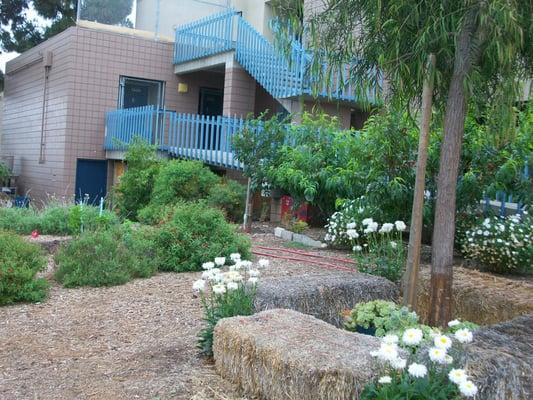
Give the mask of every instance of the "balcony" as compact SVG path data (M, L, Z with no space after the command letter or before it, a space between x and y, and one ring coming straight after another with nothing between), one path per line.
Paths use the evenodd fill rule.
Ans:
M125 151L130 143L137 137L155 146L159 151L164 152L173 157L202 161L207 164L232 169L240 170L244 167L235 157L233 152L232 141L233 136L244 127L245 123L244 119L220 116L212 117L200 115L179 113L162 109L158 109L154 106L114 110L107 113L105 123L105 137L104 148L108 151Z
M174 62L177 65L226 52L233 51L236 60L263 88L275 98L282 99L305 95L315 96L354 103L357 99L355 88L345 84L350 68L348 65L332 74L328 79L321 79L322 85L317 85L318 78L312 76L310 71L313 60L313 52L305 49L299 41L293 40L290 46L289 55L277 48L258 32L235 10L229 10L188 24L177 29L175 35ZM323 65L325 71L329 66Z

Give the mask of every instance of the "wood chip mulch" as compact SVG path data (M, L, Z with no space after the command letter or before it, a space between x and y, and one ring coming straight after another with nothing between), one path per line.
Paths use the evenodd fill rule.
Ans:
M118 287L65 289L53 282L49 298L41 304L21 304L0 308L0 400L49 399L59 400L84 399L151 399L155 400L170 399L241 399L234 387L216 374L212 362L201 357L196 348L196 336L202 325L200 301L191 292L192 283L199 278L200 273L163 273L148 279L139 279ZM278 276L324 272L323 268L284 260L271 260L271 265L263 276ZM252 235L253 243L265 246L283 246L283 242L270 234L261 233ZM53 265L52 260L44 276L51 280Z

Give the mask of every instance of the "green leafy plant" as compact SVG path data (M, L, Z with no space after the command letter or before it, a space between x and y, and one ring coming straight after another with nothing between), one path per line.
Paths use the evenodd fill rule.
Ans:
M150 202L154 181L158 173L161 161L157 154L155 146L150 145L140 138L136 137L129 146L125 156L125 160L127 164L127 169L120 178L120 182L114 189L114 202L121 217L136 220L138 211L144 207Z
M4 182L10 177L11 173L8 167L4 163L0 161L0 188Z
M203 308L205 325L200 332L198 338L198 347L204 355L212 356L212 352L214 328L220 319L230 317L251 315L254 311L254 300L260 271L266 260L261 260L255 268L250 261L242 261L238 252L231 255L232 265L228 267L223 267L227 257L215 257L215 263L209 262L202 264L205 270L201 278L193 284L193 290L200 295Z
M498 217L487 218L475 225L466 232L462 249L465 257L475 260L484 266L490 271L499 273L528 272L533 272L533 218L529 216L522 217L514 215L506 218Z
M176 160L171 160L162 163L159 173L155 179L154 186L151 198L152 203L159 205L174 204L177 200L192 201L206 198L213 186L220 182L220 178L212 172L200 162L196 161Z
M110 230L83 233L77 238L62 246L55 258L58 268L55 274L55 278L66 287L89 286L110 286L123 284L135 278L142 278L151 276L157 271L157 265L154 259L153 233L149 227L139 228L127 224Z
M106 229L119 223L119 219L114 213L107 210L103 210L101 215L98 207L83 205L62 204L50 203L40 210L32 208L0 208L0 229L2 229L26 235L37 229L41 234L60 235L70 235L80 233L82 224L84 229L91 231L99 229Z
M400 281L405 266L406 256L405 247L402 240L402 232L406 230L406 224L402 221L397 221L394 223L383 223L379 229L379 224L371 218L366 218L361 223L362 235L359 234L356 225L350 225L351 229L347 229L345 236L351 239L354 244L353 249L359 271L384 277L394 282Z
M242 222L245 208L246 188L245 186L233 180L226 180L213 186L209 191L207 198L207 204L213 207L221 209L229 220L236 223Z
M179 272L200 270L202 261L219 256L228 256L232 253L239 253L246 257L250 256L250 240L245 236L237 233L236 227L225 220L223 212L202 203L179 203L174 206L172 217L158 227L156 241L158 259L161 270Z
M418 326L418 316L414 313L410 312L406 307L401 307L393 302L381 300L377 300L368 302L358 303L345 319L344 324L345 329L352 331L357 331L363 328L364 330L375 331L375 335L379 337L385 336L387 333L401 331L409 327Z
M292 221L292 222L290 225L290 230L293 232L298 233L302 233L307 230L309 226L306 221L296 220L296 221Z
M36 273L44 269L46 265L46 259L43 255L39 246L34 244L29 243L12 233L0 231L0 305L4 305L19 302L38 302L43 300L47 295L49 286L46 280L42 278L36 278Z

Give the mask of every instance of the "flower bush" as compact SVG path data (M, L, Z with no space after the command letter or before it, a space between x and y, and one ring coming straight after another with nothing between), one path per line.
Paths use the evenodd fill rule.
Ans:
M475 260L484 265L491 271L499 273L507 273L519 271L531 271L533 267L533 218L527 215L521 218L517 214L506 218L497 217L487 218L466 232L462 245L463 254L467 257Z
M354 200L345 200L338 202L338 210L331 215L326 226L327 232L324 238L325 242L335 247L348 248L353 246L354 239L353 230L355 230L362 240L363 230L362 220L368 217L375 218L379 218L381 214L378 208L370 205L365 197L362 196ZM347 235L349 229L352 236Z
M383 223L380 227L379 223L370 218L364 218L361 223L358 231L358 225L354 223L348 224L344 236L351 242L357 264L359 271L384 277L394 282L400 281L405 266L406 256L405 247L402 240L402 233L407 227L403 221L397 221L394 223ZM362 228L362 234L358 233Z
M202 278L193 283L193 290L200 295L204 313L204 319L206 326L199 332L198 346L203 354L212 356L213 336L215 325L220 319L240 315L252 315L254 308L253 303L257 286L262 269L268 266L268 260L262 259L255 265L250 261L242 260L240 253L232 253L229 258L223 257L216 257L213 262L206 262L202 264Z
M473 337L472 331L466 328L457 329L461 321L449 321L455 329L455 333L442 333L437 330L431 331L429 335L424 334L423 330L417 327L406 329L401 335L389 334L383 337L379 349L370 353L377 359L382 371L381 377L366 386L361 396L362 400L391 399L449 399L472 398L477 394L477 387L468 377L467 373L459 364L463 350L463 345L472 341Z
M44 269L46 265L46 259L43 255L39 246L28 242L12 233L0 231L0 305L4 305L19 302L35 302L42 301L47 295L49 286L46 280L42 278L36 278L36 273Z

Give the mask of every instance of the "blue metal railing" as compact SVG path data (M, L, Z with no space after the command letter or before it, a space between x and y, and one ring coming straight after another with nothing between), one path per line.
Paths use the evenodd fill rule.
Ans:
M340 100L353 101L357 100L357 93L348 83L350 69L348 65L327 73L328 65L323 65L323 74L315 74L320 76L320 84L317 77L313 77L311 66L313 59L313 53L305 49L298 40L291 40L289 55L273 45L238 13L234 10L230 10L191 23L176 30L174 56L174 63L177 64L235 49L235 58L266 91L276 98L287 98L306 94L324 97L329 97Z
M174 59L175 64L200 58L228 51L234 48L233 41L233 24L235 11L230 10L204 18L176 29L175 36Z
M232 137L245 126L245 121L240 118L236 118L220 116L209 116L181 113L177 113L173 111L158 109L154 106L114 110L106 113L106 126L105 149L124 151L135 137L139 137L147 142L156 146L160 150L177 157L202 161L209 164L235 169L242 169L243 165L234 156L232 144Z

